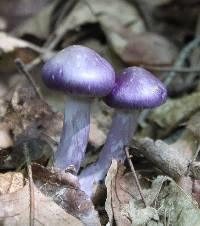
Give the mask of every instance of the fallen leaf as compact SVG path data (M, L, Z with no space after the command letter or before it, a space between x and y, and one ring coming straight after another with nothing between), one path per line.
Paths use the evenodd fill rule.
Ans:
M35 58L38 54L39 53L43 52L42 49L33 44L28 42L11 36L3 32L0 32L0 58L1 56L0 63L0 72L5 78L6 79L10 78L9 75L15 72L16 72L16 66L14 62L15 58L21 58L24 63L28 63Z
M8 126L4 123L0 123L0 150L5 149L6 149L13 146L13 141L9 132L9 130Z
M6 173L1 173L0 176L0 195L2 195L15 192L23 188L24 184L24 178L22 173L12 172L8 172Z
M79 219L87 226L100 226L100 223L98 215L94 207L92 202L88 196L84 192L80 190L80 186L78 181L78 177L74 175L69 172L63 172L58 169L54 169L46 168L38 164L33 164L32 167L33 172L33 176L39 189L43 193L47 196L52 198L55 203L56 203L66 211Z
M29 48L37 52L41 52L41 49L35 45L29 42L19 39L15 37L13 37L3 32L0 32L0 48L2 53L8 53L14 51L15 49L22 48Z
M172 43L162 36L152 33L145 32L147 33L135 34L130 34L128 37L127 43L123 51L118 53L122 60L128 64L131 65L171 65L174 61L177 55L177 49Z
M30 194L29 187L28 183L24 187L16 192L10 194L0 195L0 210L1 226L27 225L31 224L30 223ZM33 208L34 217L33 221L35 226L39 226L43 225L50 226L48 225L69 226L84 226L79 220L67 213L60 207L56 204L49 198L45 196L34 186L34 197L32 201L34 204L34 210Z
M35 14L30 18L20 25L16 27L12 33L13 34L18 37L20 37L24 35L32 35L38 38L42 39L47 38L50 32L51 17L54 9L57 3L57 1L53 1L52 3L48 5L44 8Z
M199 225L200 217L200 211L197 204L192 198L192 197L187 195L174 181L169 178L168 177L169 185L167 186L163 186L161 192L160 192L157 200L160 207L159 211L159 215L161 215L167 219L168 219L169 224L174 225L178 225L185 226L192 225L197 226Z
M96 18L95 17L90 10L87 5L84 1L79 1L74 8L69 14L61 23L58 27L54 32L58 36L63 33L63 30L66 34L66 32L72 30L77 29L82 25L84 24L97 22Z
M115 160L113 161L106 178L107 193L106 208L109 218L109 225L126 225L139 226L143 225L154 226L164 226L167 222L172 225L181 225L185 226L192 225L198 226L200 218L200 211L198 208L197 203L193 201L191 197L184 193L182 189L170 178L165 176L159 176L154 180L149 188L142 187L144 196L148 205L145 209L141 202L138 198L135 192L136 187L133 183L133 176L130 174L124 174L124 167ZM123 186L127 183L126 187Z
M97 16L97 20L99 21L108 40L114 50L122 60L126 63L130 65L135 64L140 64L151 65L155 64L164 65L168 65L172 63L175 59L177 55L177 48L172 43L162 36L153 33L145 32L144 24L137 11L133 4L131 4L128 2L115 0L103 1L90 0L89 3L92 9ZM111 7L105 7L108 3ZM126 14L121 14L122 11L126 12Z
M105 33L109 40L111 40L110 37L111 32L112 33L113 29L113 25L115 25L115 28L119 27L128 28L130 31L138 33L139 32L143 32L145 29L142 19L136 9L131 3L127 1L113 0L105 0L101 1L95 0L88 0L89 3L98 20L102 26L102 27L105 32ZM122 12L127 12L124 14L120 12ZM106 7L109 5L111 7Z
M105 182L107 189L107 196L105 206L106 211L109 217L109 221L110 225L113 225L115 221L116 226L122 226L120 225L126 226L130 226L131 222L126 215L123 214L123 209L125 204L128 204L130 196L128 192L123 190L124 189L120 187L120 179L123 175L125 169L122 165L118 165L118 162L115 160L113 160L109 170L106 177Z
M12 2L5 0L1 0L0 5L0 15L5 18L8 24L8 30L9 30L15 27L20 23L24 22L26 19L32 15L34 15L39 10L48 4L49 0L20 0L13 2Z

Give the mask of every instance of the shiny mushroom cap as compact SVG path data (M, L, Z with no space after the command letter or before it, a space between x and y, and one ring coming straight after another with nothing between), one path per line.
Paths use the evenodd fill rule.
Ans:
M74 45L69 47L68 47L61 51L56 55L45 63L43 67L42 72L43 79L47 87L58 90L63 91L68 94L73 95L94 97L97 96L105 96L111 91L114 86L115 82L115 73L112 67L106 60L93 50L89 48L79 45Z
M153 108L158 106L162 104L166 101L167 97L167 91L163 83L152 74L148 71L142 68L138 67L127 67L116 79L116 84L112 91L104 98L105 102L110 106L114 108L125 109L132 109L139 108L137 109L148 108Z

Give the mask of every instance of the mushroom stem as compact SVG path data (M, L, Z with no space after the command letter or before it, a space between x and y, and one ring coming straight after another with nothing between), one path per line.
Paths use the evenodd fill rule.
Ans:
M111 162L113 158L123 161L125 160L126 156L124 152L124 146L129 145L134 134L137 124L137 119L139 114L139 110L116 110L109 133L104 146L100 153L99 158L96 163L91 165L81 172L80 179L81 189L87 193L91 197L93 193L93 187L94 183L98 183L103 180L110 166Z
M55 161L54 166L62 170L66 170L69 167L73 166L77 174L80 167L81 162L84 156L88 141L89 136L90 114L90 110L91 102L90 98L83 97L85 98L69 96L68 95L65 106L65 111L63 129L60 141L57 152L55 154Z

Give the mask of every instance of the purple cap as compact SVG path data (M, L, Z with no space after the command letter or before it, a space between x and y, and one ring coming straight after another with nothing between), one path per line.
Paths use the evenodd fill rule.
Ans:
M73 45L61 51L55 56L46 62L42 69L43 80L48 87L54 89L63 91L68 94L82 96L105 96L111 91L114 86L115 82L115 73L111 65L103 58L93 50L83 46L77 45Z
M129 67L124 70L120 76L116 77L116 84L112 91L104 98L105 102L110 106L114 108L126 109L141 108L152 108L158 106L162 104L166 101L167 97L167 91L163 83L148 71L142 68L138 67Z

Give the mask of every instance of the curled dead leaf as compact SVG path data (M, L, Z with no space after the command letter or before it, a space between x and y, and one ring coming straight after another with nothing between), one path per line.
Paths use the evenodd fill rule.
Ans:
M92 202L88 196L84 192L80 190L80 187L77 176L73 175L69 172L64 172L57 169L50 168L46 168L38 164L33 164L32 166L33 172L33 176L40 191L47 196L52 198L54 201L56 203L66 211L79 219L87 226L100 226L100 223L98 215L95 209Z
M83 224L77 219L71 215L67 213L60 207L55 203L53 202L51 198L44 196L34 185L33 188L34 192L34 196L30 201L30 194L28 182L25 186L16 192L9 194L7 194L0 196L0 213L1 223L3 226L22 225L30 225L30 220L36 226L44 225L45 226L53 225L62 226L83 226ZM30 210L31 202L34 203L34 209ZM30 212L35 217L30 219Z

